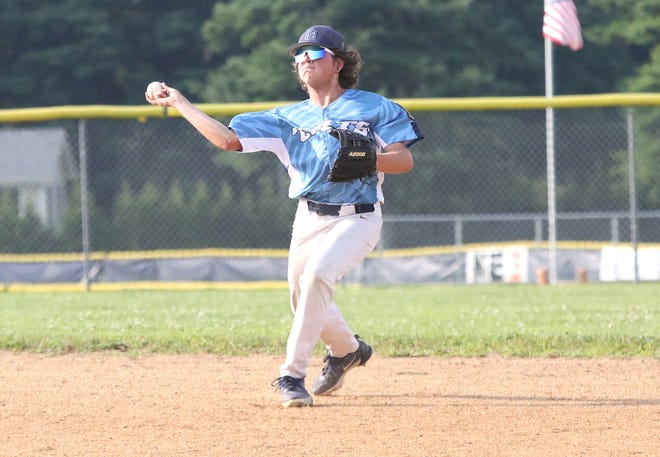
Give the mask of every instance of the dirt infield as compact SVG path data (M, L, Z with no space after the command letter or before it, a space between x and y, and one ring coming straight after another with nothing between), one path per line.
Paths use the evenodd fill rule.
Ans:
M312 408L282 409L271 384L281 359L272 356L218 357L212 355L144 356L133 358L120 354L51 356L47 355L0 353L0 456L13 456L401 456L660 456L660 359L613 360L513 359L494 357L471 359L407 358L372 358L367 367L352 370L343 388L331 397L317 397ZM310 369L310 378L317 375L322 364L319 358Z

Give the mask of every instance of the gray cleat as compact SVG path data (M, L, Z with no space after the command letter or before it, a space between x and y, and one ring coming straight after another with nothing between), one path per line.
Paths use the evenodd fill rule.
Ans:
M281 391L281 399L283 407L298 407L311 406L313 402L312 398L305 388L304 383L304 378L296 378L289 376L282 376L274 380L271 385L275 387L277 391Z
M328 354L324 359L325 365L320 375L315 381L312 387L312 393L319 396L328 395L337 390L343 385L344 378L347 372L354 367L359 366L364 366L371 356L372 352L372 347L360 340L358 335L355 336L359 344L358 349L354 352L350 353L343 357L333 357Z

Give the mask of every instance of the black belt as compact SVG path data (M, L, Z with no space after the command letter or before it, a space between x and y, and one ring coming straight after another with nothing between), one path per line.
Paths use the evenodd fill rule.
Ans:
M315 202L307 200L307 204L309 211L313 212L321 216L339 216L342 207L354 207L354 214L357 214L374 212L375 208L374 204L347 204L343 205L339 204L328 204Z

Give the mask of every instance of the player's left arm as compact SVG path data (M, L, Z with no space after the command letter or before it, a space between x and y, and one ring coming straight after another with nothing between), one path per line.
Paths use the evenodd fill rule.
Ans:
M396 142L385 147L383 152L377 154L377 171L390 174L401 174L411 172L414 166L414 160L410 151L403 142Z

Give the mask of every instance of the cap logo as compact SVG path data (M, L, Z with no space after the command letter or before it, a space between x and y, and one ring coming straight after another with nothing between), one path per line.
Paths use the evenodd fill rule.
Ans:
M303 41L315 41L317 38L318 31L314 28L310 28L304 33L303 37Z

